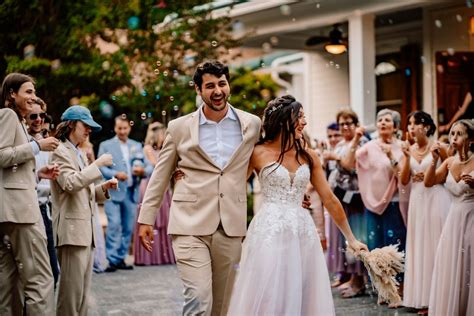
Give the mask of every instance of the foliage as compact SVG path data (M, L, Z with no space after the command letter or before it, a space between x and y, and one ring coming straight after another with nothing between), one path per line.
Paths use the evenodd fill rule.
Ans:
M104 132L99 138L111 137L112 131L111 116L125 113L136 122L136 138L143 138L145 124L152 120L168 121L176 116L195 110L195 93L191 78L197 63L207 59L218 59L228 63L238 55L230 51L240 43L232 38L230 18L224 16L217 18L211 16L211 12L205 8L197 10L196 6L209 1L195 0L167 1L161 0L107 0L97 1L91 0L71 1L36 0L26 1L4 0L0 6L0 76L13 71L28 73L36 78L38 95L44 99L56 120L70 103L71 97L89 107L99 122L104 125ZM248 70L241 69L233 71L231 103L248 111L257 111L265 105L265 99L275 94L276 86L268 76L255 76ZM34 44L34 56L24 59L24 48ZM114 113L104 113L105 104L111 104Z

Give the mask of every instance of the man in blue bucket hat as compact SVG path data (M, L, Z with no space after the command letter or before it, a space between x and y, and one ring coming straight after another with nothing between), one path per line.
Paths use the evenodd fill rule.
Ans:
M101 130L101 126L94 121L89 110L84 107L75 105L67 109L61 117L62 121L58 126L56 132L56 137L60 140L60 144L51 156L50 161L59 168L59 174L56 180L51 181L52 210L54 239L57 249L61 273L59 281L58 299L56 311L56 315L87 315L87 300L90 289L93 260L93 250L96 246L94 227L96 204L110 198L109 189L116 189L118 185L116 178L104 181L100 168L112 165L113 161L112 155L108 154L101 155L94 161L89 164L79 145L87 141L92 132Z
M101 130L102 128L100 125L93 120L90 110L86 108L84 106L76 105L75 105L70 107L62 114L61 119L63 121L81 121L87 125L91 128L92 132L97 132Z

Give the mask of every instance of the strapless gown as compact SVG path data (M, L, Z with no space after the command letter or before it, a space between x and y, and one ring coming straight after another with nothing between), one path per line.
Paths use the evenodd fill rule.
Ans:
M259 177L262 187L262 203L259 211L250 224L246 238L243 244L242 256L227 315L335 315L330 285L329 276L319 237L311 215L301 205L306 188L310 178L310 171L308 165L302 164L293 175L282 165L272 163L261 170Z

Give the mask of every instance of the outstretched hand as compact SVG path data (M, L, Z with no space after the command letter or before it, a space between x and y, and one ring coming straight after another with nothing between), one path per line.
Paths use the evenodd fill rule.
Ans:
M139 229L138 233L141 245L149 252L151 253L152 251L152 245L154 241L153 230L153 226L151 225L143 224L139 224Z

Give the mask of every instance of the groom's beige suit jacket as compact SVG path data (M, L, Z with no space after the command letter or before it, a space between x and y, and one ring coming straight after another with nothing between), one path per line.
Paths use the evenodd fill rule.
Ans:
M232 107L239 120L242 133L242 141L222 170L204 151L199 144L199 124L200 114L199 110L170 122L159 160L153 172L146 191L138 220L139 223L153 225L166 190L173 174L178 167L186 176L176 183L173 194L168 229L168 234L175 235L187 235L202 236L214 234L221 221L224 230L228 236L244 236L246 232L247 214L246 182L248 163L255 144L259 137L261 120L256 116Z

